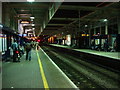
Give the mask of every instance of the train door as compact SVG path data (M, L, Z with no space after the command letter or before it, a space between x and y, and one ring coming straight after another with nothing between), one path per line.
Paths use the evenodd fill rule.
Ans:
M1 42L0 47L0 53L2 53L2 34L0 34L0 44Z
M1 47L2 55L5 54L6 50L7 52L7 35L5 34L1 34L1 41L0 39L1 43Z

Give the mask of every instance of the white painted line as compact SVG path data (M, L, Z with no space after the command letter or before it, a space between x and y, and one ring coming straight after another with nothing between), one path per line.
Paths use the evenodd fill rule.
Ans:
M81 90L70 80L60 68L54 63L50 57L46 54L42 48L40 48L42 51L49 59L52 63L62 74L71 84L72 85L74 85L72 86L78 90Z

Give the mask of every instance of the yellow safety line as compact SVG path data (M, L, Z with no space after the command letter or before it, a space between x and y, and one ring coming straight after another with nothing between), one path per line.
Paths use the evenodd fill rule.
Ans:
M46 79L42 65L38 52L39 51L35 51L37 52L37 54L39 65L40 70L43 82L45 90L49 90L49 87Z

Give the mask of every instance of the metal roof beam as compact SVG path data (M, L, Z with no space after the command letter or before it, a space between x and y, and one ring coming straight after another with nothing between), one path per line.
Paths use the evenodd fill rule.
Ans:
M59 9L70 10L80 10L93 11L101 9L97 7L85 6L79 6L67 5L61 5Z
M63 26L68 24L48 24L48 26Z
M70 21L74 20L78 20L78 18L54 18L53 16L52 20L70 20Z
M52 18L52 20L69 20L71 21L74 20L72 21L77 20L80 18ZM80 19L80 21L96 21L100 19L94 19L94 20L91 18L83 18L85 19Z
M44 29L58 29L58 27L47 27Z
M7 7L14 8L41 8L46 9L44 8L48 9L49 5L43 4L37 4L39 5L35 4L25 4L21 3L23 4L20 3L18 4L11 4L7 5Z
M115 10L116 11L120 9L109 7L99 7L85 6L80 6L66 5L61 5L59 9L70 10L79 10L90 11L94 11L102 9L105 10L103 9L110 10Z

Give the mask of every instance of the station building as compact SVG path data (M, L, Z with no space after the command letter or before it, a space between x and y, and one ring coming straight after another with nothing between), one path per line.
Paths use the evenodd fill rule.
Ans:
M19 0L17 2L13 0L1 0L0 3L0 51L1 57L0 55L1 61L1 86L3 90L7 88L43 88L47 89L56 88L76 89L87 88L120 88L118 84L117 78L119 78L120 56L119 51L120 53L120 4L119 0L114 0L102 1L102 0L94 2L92 0L87 2L81 1L73 2L75 1L65 1L61 0L57 1L48 1L46 0L42 2L39 1ZM23 46L27 43L27 41L35 42L36 47L31 50L31 61L26 61L26 52L24 49L24 54L20 58L20 62L14 63L13 60L13 51L11 47L14 42L15 39L18 45ZM108 78L105 79L100 77L98 74L93 75L95 71L91 71L96 67L100 67L97 72L104 72L107 78L107 74L109 74ZM86 67L89 69L83 68L82 64ZM83 61L87 61L86 62L85 65L83 63ZM91 64L89 68L88 62ZM81 65L78 65L78 62L81 63ZM106 68L106 71L102 70ZM97 78L93 78L94 75ZM72 60L77 62L70 61Z

